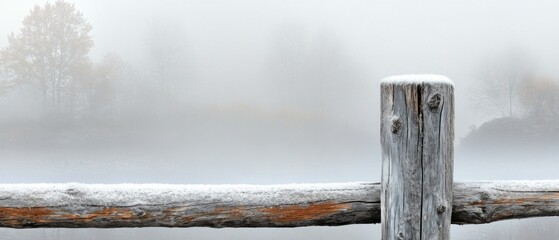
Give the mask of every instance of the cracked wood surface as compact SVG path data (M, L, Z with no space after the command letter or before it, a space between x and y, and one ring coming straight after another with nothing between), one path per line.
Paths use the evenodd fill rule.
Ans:
M0 227L21 228L51 227L80 228L153 227L279 227L326 226L369 223L380 223L380 183L348 183L344 184L305 184L258 186L236 185L152 185L141 184L121 185L62 184L0 184ZM522 181L454 183L453 194L452 224L483 224L502 220L535 217L559 216L559 180L551 181Z
M444 76L430 75L405 75L391 77L384 79L381 85L381 130L382 164L381 219L382 239L388 240L399 239L410 239L414 240L429 239L449 239L449 235L451 219L453 168L454 112L454 90L452 82Z

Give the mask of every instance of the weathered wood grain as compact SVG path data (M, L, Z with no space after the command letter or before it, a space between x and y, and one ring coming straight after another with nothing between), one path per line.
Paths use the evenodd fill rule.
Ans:
M381 137L383 166L382 173L381 212L382 238L387 240L398 239L448 239L451 219L454 124L454 111L453 84L446 78L441 76L425 75L408 75L388 78L381 83Z
M75 228L157 227L282 227L327 226L369 223L380 223L380 206L381 188L380 183L348 183L342 184L281 185L263 186L229 185L102 185L76 184L0 184L0 227L21 228L54 227ZM502 220L535 217L559 216L559 180L551 181L474 182L466 183L454 183L453 194L452 224L483 224Z
M551 181L515 181L493 182L458 183L454 184L454 197L452 219L452 224L477 224L488 223L503 220L536 217L555 216L559 216L559 180Z
M326 226L379 222L380 212L380 188L378 184L352 183L348 184L313 184L260 186L254 185L94 185L75 184L0 185L0 227L21 228L54 227L77 228L157 227L195 227L200 226L220 228L225 227L281 227Z
M423 132L422 167L423 172L422 223L421 239L439 239L444 240L450 238L450 230L452 206L452 198L454 153L454 89L453 84L446 81L442 82L437 81L431 82L428 76L426 81L421 86L421 96L423 123Z

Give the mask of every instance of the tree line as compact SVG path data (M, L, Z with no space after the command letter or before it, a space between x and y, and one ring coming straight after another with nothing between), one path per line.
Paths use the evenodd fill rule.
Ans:
M122 86L131 83L124 81L131 77L131 67L118 55L114 53L107 53L98 61L93 61L90 57L90 52L94 44L91 32L92 26L80 11L76 9L75 5L61 0L51 3L47 3L42 6L36 5L23 20L21 29L16 33L11 33L8 37L8 45L0 49L0 94L5 94L16 91L27 91L42 103L43 109L50 115L75 118L87 114L93 116L110 117L116 114L119 98L123 98L133 90L131 86ZM150 30L157 31L155 36L147 41L148 48L147 52L152 67L147 73L159 82L162 89L169 81L169 72L182 67L177 65L182 50L176 42L170 45L169 40L182 41L172 34L166 34L166 29L155 26Z
M114 116L118 113L117 103L135 90L132 86L139 78L146 77L152 79L156 88L162 90L173 88L173 81L184 77L182 72L185 68L184 34L174 26L152 26L146 42L150 63L150 71L134 74L126 62L116 54L108 53L98 61L94 61L88 56L94 44L91 32L92 28L84 16L73 4L59 0L42 6L36 5L24 19L20 31L8 35L8 45L0 49L0 95L20 88L29 91L40 101L47 112L57 115L79 116L86 114L97 116ZM333 107L343 108L341 101L352 102L346 98L358 89L362 89L363 75L344 54L341 44L333 32L322 32L314 37L298 26L289 25L279 29L272 43L268 73L264 77L273 81L270 85L286 104L316 111L328 111ZM536 76L525 54L517 51L511 51L484 63L477 78L479 85L470 92L478 108L496 117L542 116L553 117L559 115L559 84L553 78Z

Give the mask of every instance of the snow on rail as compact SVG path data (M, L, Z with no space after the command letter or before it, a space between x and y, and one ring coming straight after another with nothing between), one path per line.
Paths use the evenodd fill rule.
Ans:
M282 227L331 226L380 222L380 203L381 187L379 183L294 184L280 185L181 185L159 184L87 184L70 183L66 184L0 184L0 227L21 228L53 227L76 228L160 227ZM559 216L559 180L538 181L494 181L453 183L452 224L480 224L509 219L549 216Z
M342 199L363 199L369 197L367 192L362 190L370 186L365 183L344 183L310 184L258 185L201 185L153 184L82 184L78 183L48 184L40 183L38 184L0 184L0 201L1 207L24 207L70 205L80 205L84 204L104 206L130 206L155 203L162 204L169 204L190 201L225 202L251 204L274 205L304 203Z

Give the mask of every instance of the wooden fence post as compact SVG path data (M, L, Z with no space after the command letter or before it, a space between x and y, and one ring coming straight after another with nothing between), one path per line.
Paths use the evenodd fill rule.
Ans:
M384 79L381 85L381 142L382 146L381 215L382 240L401 239L420 239L425 240L436 239L445 240L449 239L452 207L454 116L454 107L453 84L449 79L443 76L431 75L401 75Z

